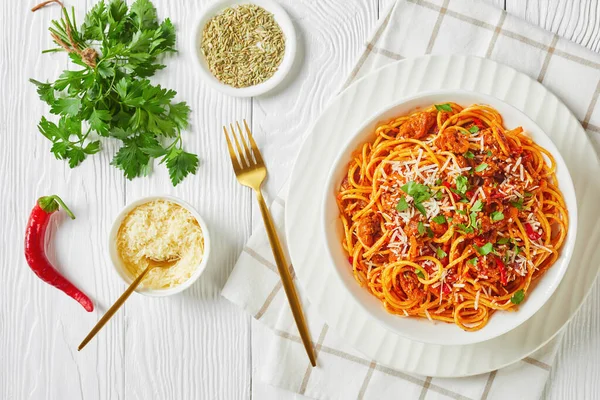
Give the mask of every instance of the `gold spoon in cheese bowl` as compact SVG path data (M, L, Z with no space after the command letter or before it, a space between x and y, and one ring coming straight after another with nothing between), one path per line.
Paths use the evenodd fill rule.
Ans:
M180 259L179 255L172 258L163 260L158 260L150 258L146 258L148 265L130 285L126 290L107 311L92 329L78 347L78 351L81 351L89 342L103 327L108 321L112 317L139 285L149 271L155 268L169 268L176 264Z

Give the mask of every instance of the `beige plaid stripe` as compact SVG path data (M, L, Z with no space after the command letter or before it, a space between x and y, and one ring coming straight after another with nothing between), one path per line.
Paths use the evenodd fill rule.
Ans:
M439 13L431 35L425 54L430 54L432 50L439 32L440 27L446 13L449 2L449 0L444 0L443 5L439 9Z
M495 31L497 27L488 23L452 10L445 10L443 14L483 28L488 30ZM511 31L500 28L499 33L503 35L542 50L548 51L551 47L527 37ZM585 59L562 50L554 49L553 54L561 57L593 68L600 69L600 63ZM425 0L407 0L407 1L432 10L440 11L443 7L429 2Z
M305 393L311 373L313 370L313 366L309 363L306 370L305 374L298 393L302 395ZM319 350L321 347L327 333L328 329L328 325L324 324L315 346L315 357L318 357Z
M341 92L352 83L357 75L360 71L363 65L367 59L372 49L372 46L376 44L382 34L389 23L392 13L393 9L390 9L385 19L367 46L366 51L363 52L357 63L355 67L351 72L349 77L342 87Z
M375 368L377 364L374 361L370 363L369 368L366 375L357 397L358 400L362 400L364 397L364 395L369 384Z
M586 112L586 114L583 121L582 120L582 125L584 129L595 130L598 132L600 132L599 128L590 124L589 122L596 106L597 101L600 94L600 80L599 80L594 93L591 101ZM593 127L594 129L591 128Z
M495 45L502 29L502 27L506 18L507 12L503 11L500 18L498 23L495 29L489 45L485 56L486 58L490 58Z
M555 47L560 37L556 34L554 34L552 41L549 48L548 48L546 56L539 74L537 79L539 82L543 82L546 73L551 59L553 54L555 51Z
M489 375L487 382L480 400L487 400L487 398L491 389L492 385L497 373L497 371L492 371Z
M460 400L469 400L469 398L460 394L431 383L432 378L428 377L424 379L420 379L395 369L380 365L372 361L323 345L321 341L315 344L315 352L321 352L363 365L367 366L374 371L378 371L407 381L425 387L427 385L427 389ZM302 340L299 336L283 331L276 329L273 331L276 335L288 340L302 344ZM489 375L481 400L486 400L496 375L496 371L492 371ZM532 365L548 371L551 367L547 364L529 357L523 360ZM366 378L360 393L363 397L371 378L372 372ZM421 396L425 396L422 390Z

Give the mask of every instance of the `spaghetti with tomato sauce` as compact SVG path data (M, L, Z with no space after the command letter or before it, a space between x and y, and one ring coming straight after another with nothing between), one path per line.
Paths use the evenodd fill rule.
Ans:
M465 108L455 103L437 104L376 127L375 138L355 151L337 195L337 200L345 233L343 243L356 280L380 300L389 313L454 323L468 332L482 329L496 310L515 310L524 299L533 282L544 274L557 259L567 233L568 214L563 197L558 187L553 156L526 136L521 127L506 131L501 115L488 105L473 105Z

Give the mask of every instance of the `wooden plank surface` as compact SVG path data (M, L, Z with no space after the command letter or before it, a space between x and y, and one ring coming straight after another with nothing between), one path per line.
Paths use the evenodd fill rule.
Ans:
M109 163L115 148L111 145L73 171L52 157L47 142L38 135L36 124L47 109L39 100L27 78L54 79L68 65L64 54L40 56L40 51L52 45L46 29L51 18L59 15L56 6L34 14L29 11L30 3L0 2L0 13L3 17L0 68L4 96L0 99L1 133L6 143L0 151L0 183L6 193L0 199L5 212L0 233L4 245L0 257L0 399L152 399L269 399L297 398L261 383L258 372L267 350L259 340L264 328L218 295L248 235L261 222L250 192L235 182L219 128L225 122L248 118L271 172L267 185L267 196L271 198L285 181L306 130L327 103L352 66L379 15L394 0L280 0L293 19L300 37L300 60L287 87L269 96L250 100L232 99L206 87L198 76L193 57L191 35L198 13L211 1L155 0L160 17L170 16L177 26L180 54L167 60L168 69L155 80L178 91L177 99L186 100L192 108L192 128L185 135L186 147L202 156L198 175L173 190L164 169L159 165L151 178L127 182ZM182 295L159 299L135 295L82 354L76 351L76 345L125 287L110 265L105 241L113 219L124 204L140 196L170 192L192 203L206 219L213 239L212 260L201 280ZM548 399L591 398L600 391L600 321L596 311L600 303L600 291L596 288L576 318L571 322L545 395ZM50 255L64 273L94 299L98 309L88 315L72 299L40 282L26 266L22 254L22 235L28 213L39 195L52 193L61 194L79 217L74 221L61 219L52 224ZM495 5L596 51L600 51L600 6L598 0L488 0ZM96 1L88 0L77 3L80 15Z

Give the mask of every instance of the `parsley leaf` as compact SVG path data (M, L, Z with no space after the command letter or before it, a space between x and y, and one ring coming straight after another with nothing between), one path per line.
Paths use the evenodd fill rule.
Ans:
M467 151L464 155L465 158L472 159L474 158L474 154L470 151Z
M503 213L498 211L495 211L490 214L491 221L499 221L504 219L504 215Z
M396 206L396 210L400 212L401 212L405 211L408 207L409 206L404 196L402 196L398 202Z
M513 251L514 249L515 255L518 255L520 253L520 249L518 245L517 247L515 244Z
M501 245L506 244L510 241L510 238L506 237L504 237L499 239L498 238L497 243Z
M480 129L479 128L477 125L473 125L469 130L469 132L473 134L478 133Z
M468 189L468 178L464 176L460 175L458 176L457 176L455 180L456 184L456 189L458 193L464 195Z
M512 303L517 305L521 303L524 299L525 295L523 289L521 289L516 292L513 295L510 300Z
M467 261L467 263L472 265L476 265L478 261L478 258L474 257L476 258L473 258Z
M519 210L523 210L523 199L521 198L516 201L511 201L510 203L511 205Z
M427 236L430 238L434 238L434 234L430 227L428 227L426 228Z
M492 252L493 250L493 245L489 242L484 245L485 246L480 247L476 245L473 245L473 246L478 253L483 256L485 256Z
M459 209L457 209L456 212L461 215L466 215L466 211Z
M488 164L486 163L482 163L476 167L475 170L477 172L481 172L488 168Z
M490 150L487 150L486 155L487 153L487 156L491 157L493 154Z
M436 186L440 186L442 183L442 181L439 177L437 180L436 178L435 184Z
M422 202L430 199L431 195L430 189L428 186L411 181L401 187L401 191L402 190L413 198L415 202L421 203Z
M414 205L417 210L423 215L425 216L426 215L426 211L424 207L421 203L415 203Z
M457 224L456 227L459 232L466 234L473 233L474 230L472 226L468 226L464 224Z
M447 253L439 247L436 250L437 257L440 259L441 259L447 256Z
M483 207L483 203L479 200L476 200L471 208L471 211L474 212L479 212L481 211Z
M415 273L417 276L418 277L422 279L425 279L425 277L422 271L418 269L415 268Z
M418 233L422 236L425 232L425 228L423 222L419 222L417 227Z
M431 191L429 187L425 185L410 181L401 187L401 190L412 197L414 202L414 206L421 214L426 215L426 211L424 207L421 203L430 199L431 197Z
M175 186L181 182L189 173L195 174L199 163L198 157L194 154L188 153L182 150L183 149L172 148L165 158L167 167L169 171L169 175L172 183Z
M445 104L435 105L435 108L439 111L441 111L452 112L452 108L450 104L446 103Z
M154 84L147 78L166 66L157 60L162 55L175 52L175 29L170 19L159 22L155 8L150 0L135 0L129 8L124 0L96 3L85 16L83 24L76 26L74 18L64 8L60 20L52 22L51 33L58 48L49 51L65 51L64 46L80 49L68 53L69 59L81 69L64 70L54 82L44 83L31 79L41 100L50 105L50 113L60 116L55 123L43 117L38 125L39 132L52 143L51 151L56 158L68 161L70 168L79 165L87 156L100 152L101 144L95 137L112 137L122 142L111 163L122 170L127 179L147 175L151 169L153 159L158 158L165 164L174 185L198 169L198 157L183 150L181 132L188 127L190 110L185 102L173 102L176 92Z
M439 224L442 224L446 222L446 219L444 215L437 215L436 217L432 218L432 221Z

